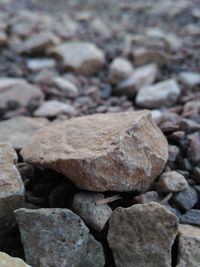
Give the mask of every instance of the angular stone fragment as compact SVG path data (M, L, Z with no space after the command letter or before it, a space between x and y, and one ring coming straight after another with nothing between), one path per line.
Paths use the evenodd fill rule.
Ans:
M200 75L199 73L191 72L181 72L179 75L179 79L186 88L186 89L190 89L198 85L200 85Z
M0 144L0 232L11 225L14 221L14 210L23 206L24 202L24 186L19 173L17 169L14 164L17 162L17 154L11 146L7 144Z
M62 65L64 69L71 70L77 73L79 73L87 75L93 74L97 72L101 69L103 65L105 60L104 55L104 53L92 43L82 42L78 42L73 41L75 42L67 42L58 46L51 50L51 53L57 57L62 60Z
M30 143L23 149L22 154L25 161L38 165L49 167L69 177L78 188L96 191L129 191L138 190L145 191L161 172L165 165L168 155L167 141L156 125L154 124L148 111L141 111L139 112L134 112L99 114L81 117L65 121L55 124L40 131L35 135Z
M109 81L110 79L111 83L116 84L120 82L120 81L125 79L128 78L133 71L133 67L131 63L127 59L120 57L118 57L114 59L110 65L109 70Z
M35 132L37 130L48 124L48 120L44 118L33 118L22 116L18 116L20 117L15 117L9 120L5 120L0 122L0 143L9 143L16 149L20 149L29 142L31 137Z
M21 238L24 246L26 261L33 266L42 267L52 266L57 267L80 267L84 266L93 267L103 267L105 263L104 258L103 249L100 243L95 240L92 235L89 234L89 230L79 216L67 209L40 209L34 210L24 209L20 209L15 212L21 234Z
M74 98L75 97L77 96L79 92L77 87L72 83L66 79L63 78L58 76L59 77L54 77L53 80L53 84L59 89L60 89L65 96Z
M110 225L108 235L108 239L109 245L113 252L115 262L117 267L145 267L143 266L153 267L158 266L167 267L171 267L171 249L177 233L178 227L178 221L175 215L159 204L154 202L146 204L137 204L128 208L118 208L113 211L110 221Z
M0 253L0 266L3 267L31 267L31 266L26 264L22 259L12 257L5 253L1 252Z
M178 245L178 262L177 267L199 267L200 259L200 228L198 227L193 226L189 225L179 225Z
M196 191L192 186L188 186L186 189L176 194L173 198L176 205L185 210L189 210L193 208L197 203L199 199L198 197L198 193Z
M200 210L196 209L192 209L188 211L179 217L180 221L180 223L185 224L189 224L193 225L200 226Z
M149 108L156 108L164 106L170 106L177 102L179 96L180 96L181 91L178 85L175 80L171 79L170 79L158 83L153 85L142 87L139 91L136 97L136 101L137 105L142 107Z
M104 198L104 194L90 193L77 193L74 198L73 203L73 208L74 210L81 218L87 225L98 231L104 230L103 229L106 223L110 217L112 213L112 211L110 207L106 204L100 205L96 205L96 201Z

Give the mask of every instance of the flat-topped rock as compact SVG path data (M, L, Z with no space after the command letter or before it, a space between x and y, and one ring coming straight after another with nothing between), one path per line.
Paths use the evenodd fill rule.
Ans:
M24 160L30 163L50 168L55 170L70 178L76 186L83 189L95 191L128 191L139 190L144 191L148 189L150 185L162 171L168 158L168 151L167 142L164 136L152 120L149 111L142 111L138 112L111 113L103 114L98 114L76 118L53 124L38 131L29 144L24 147L22 154Z

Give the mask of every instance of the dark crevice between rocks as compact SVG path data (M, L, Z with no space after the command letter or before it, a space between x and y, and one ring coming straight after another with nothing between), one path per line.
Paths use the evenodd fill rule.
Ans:
M177 235L173 245L172 248L171 253L172 263L172 267L176 267L178 262L178 235Z

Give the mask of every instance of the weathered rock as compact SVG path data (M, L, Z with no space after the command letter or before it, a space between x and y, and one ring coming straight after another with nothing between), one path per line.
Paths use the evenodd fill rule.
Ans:
M134 112L99 114L71 119L55 124L40 131L22 151L22 155L25 161L38 165L49 167L69 177L79 188L96 191L127 191L138 190L145 191L161 172L167 160L168 154L167 142L164 136L153 122L148 111L142 111L138 112Z
M48 58L44 58L46 59L29 59L27 62L27 66L29 70L36 72L41 70L45 68L54 68L56 65L56 63L54 59Z
M153 83L157 75L158 71L157 66L154 64L150 64L143 66L134 70L132 75L120 83L119 84L115 90L116 93L119 94L124 94L131 98L135 96L137 92L141 87L149 85Z
M186 88L186 89L190 89L196 87L194 86L200 85L200 75L199 73L191 72L181 72L179 75L179 79Z
M179 192L185 190L188 186L188 184L184 176L175 171L170 171L172 172L166 172L161 175L158 182L156 186L158 191L161 192Z
M79 216L67 209L38 209L36 210L20 209L15 212L20 231L25 252L25 256L28 263L34 266L41 267L51 266L58 267L79 267L84 266L99 267L103 267L105 262L104 260L103 249L100 243L95 240L92 235L89 234L89 230Z
M142 107L149 108L156 108L164 106L170 106L176 103L181 92L179 87L175 80L171 79L169 79L150 86L145 86L140 89L136 97L136 101L137 105Z
M168 161L170 162L174 162L179 154L180 152L180 150L177 146L173 145L169 145L168 148L168 156L169 154Z
M0 231L8 227L15 221L13 213L15 209L22 207L24 203L24 187L19 173L17 169L14 164L17 162L17 156L15 151L10 145L6 144L0 144Z
M180 221L180 223L185 224L189 224L193 225L200 226L200 210L194 209L192 209L188 211L179 217Z
M88 75L93 74L97 72L101 69L103 65L105 60L103 52L93 44L92 43L80 42L76 41L78 42L67 42L58 46L57 46L53 49L52 49L50 53L54 55L58 58L62 60L62 67L65 69L74 71L74 72L83 74Z
M134 267L132 266L142 267L146 266L153 267L158 266L167 267L171 267L171 249L177 233L178 227L178 221L175 215L159 204L154 202L147 204L137 204L129 208L118 208L113 211L109 224L110 224L108 235L108 239L109 245L113 252L115 262L117 267Z
M106 223L109 219L112 213L112 211L110 207L106 204L100 205L96 205L96 201L104 198L104 194L90 193L77 193L74 198L73 203L73 208L74 210L81 218L87 225L98 231L104 230L103 229Z
M31 267L31 266L26 264L22 259L12 257L5 253L1 252L0 253L0 266L3 267Z
M194 226L188 225L179 225L178 245L178 262L177 267L197 267L199 266L200 258L200 228Z
M44 118L33 118L22 116L18 116L20 117L14 117L13 119L1 121L0 124L0 143L9 143L16 149L20 149L29 142L32 135L39 129L48 124L48 120Z
M134 197L134 201L135 201L139 204L144 204L154 201L154 202L158 202L160 201L158 193L155 191L149 191L143 194L137 195L139 196Z
M197 164L200 163L200 136L198 132L197 132L191 139L189 146L187 150L187 153L188 159L192 161L192 162Z
M125 79L129 77L133 71L133 67L131 63L127 59L120 57L118 57L114 59L110 65L109 70L109 81L110 79L111 83L116 84Z
M22 106L23 107L25 107L29 105L31 101L35 101L34 102L35 105L40 104L44 97L43 94L39 88L29 83L22 79L10 78L1 78L0 81L0 108L3 109L7 108L8 104L12 102L16 103Z
M197 204L198 200L198 194L195 189L191 186L188 187L188 188L178 193L174 196L174 201L176 204L176 205L185 210L189 210L191 209Z
M65 96L74 98L75 97L78 95L78 91L79 92L77 87L72 83L66 79L63 78L58 76L59 77L54 77L53 80L53 84L63 92Z

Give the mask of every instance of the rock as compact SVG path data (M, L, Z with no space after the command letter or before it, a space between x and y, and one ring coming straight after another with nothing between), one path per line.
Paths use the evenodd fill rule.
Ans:
M189 101L185 103L183 109L183 115L185 115L189 113L198 114L200 114L200 101Z
M24 186L19 173L15 165L17 161L17 154L11 146L7 144L0 144L0 233L8 227L15 222L13 211L18 208L22 207L24 203Z
M166 139L157 127L152 121L149 111L141 111L139 112L130 112L118 113L98 114L76 118L57 123L38 132L27 146L23 149L22 154L24 160L30 163L51 168L67 176L77 187L88 190L97 191L129 191L138 190L145 191L161 172L165 165L168 155L168 149Z
M74 115L76 112L72 105L71 105L67 103L60 102L56 100L50 100L43 102L41 106L34 112L34 116L39 117L54 117L60 115L58 114Z
M121 81L129 77L133 71L133 67L129 60L126 59L121 57L116 57L112 62L109 67L109 78L110 82L114 84L118 84Z
M179 217L180 221L180 223L185 224L189 224L193 225L200 226L200 210L194 209L192 209L188 211Z
M72 83L66 79L63 78L58 76L59 77L54 77L53 80L53 84L64 93L65 96L68 97L72 98L77 97L79 92L77 87Z
M168 159L169 162L174 162L177 158L178 154L179 156L180 150L177 146L173 145L168 145L168 156L169 154Z
M171 267L171 249L177 233L178 227L178 221L175 215L159 204L154 202L146 204L137 204L128 208L118 208L113 211L109 224L110 225L108 233L108 242L114 256L116 267L126 267L130 266L145 267L143 266L153 267L158 266L167 267Z
M199 73L191 72L181 72L178 77L180 81L186 88L187 89L191 89L198 85L200 85L200 75Z
M187 150L187 155L189 160L196 164L200 163L200 137L199 133L198 133L194 135L191 140L189 146Z
M4 31L0 29L0 47L4 45L7 41L8 39L7 35Z
M178 245L178 262L176 266L179 267L184 267L188 266L193 267L197 267L199 266L200 256L200 228L194 226L188 225L179 225Z
M178 193L173 197L174 201L178 207L179 207L185 210L189 210L191 209L197 204L198 200L198 194L194 188L190 186L188 188Z
M0 109L4 109L8 107L9 103L13 102L18 104L23 107L27 107L33 100L35 105L39 105L42 101L44 97L43 94L39 88L29 83L22 79L12 78L0 78Z
M38 58L40 59L30 59L27 61L27 65L28 69L34 72L36 72L44 69L45 68L54 68L56 65L56 63L54 59L48 58L42 59Z
M164 106L171 106L176 103L177 100L180 95L181 91L178 85L175 80L171 79L169 79L150 86L145 86L140 89L136 97L136 104L139 106L146 108L156 108Z
M94 74L100 70L104 64L105 60L104 55L104 53L92 43L82 42L78 42L73 41L75 42L67 42L55 47L55 48L50 51L51 54L58 58L62 60L62 66L64 69L73 71L77 73L88 75Z
M138 90L140 90L141 87L149 85L153 83L157 75L158 71L157 66L154 64L149 64L136 69L133 72L133 74L119 84L115 90L116 93L119 94L124 94L131 98L135 96Z
M89 234L89 230L79 216L67 209L40 209L34 210L24 209L20 209L15 212L17 221L20 229L22 242L24 247L26 260L30 264L34 266L41 267L53 266L56 267L70 267L75 266L80 267L82 266L103 267L105 262L104 258L103 249L100 243L95 240L92 235Z
M26 264L22 259L12 257L7 254L3 252L0 252L0 266L3 267L31 267L31 266Z
M154 109L156 110L152 110L151 113L152 118L154 122L158 125L160 124L163 118L163 114L160 110Z
M134 197L134 201L135 201L140 204L145 204L153 201L154 202L158 202L160 201L158 193L155 191L149 191L143 194L137 195L139 196Z
M96 205L96 201L104 198L104 194L90 193L85 192L81 193L77 193L74 198L73 203L73 208L74 210L89 227L91 227L97 231L102 231L106 223L109 219L112 213L112 211L110 207L106 204L102 205Z
M29 142L32 135L39 129L48 124L48 120L44 118L33 118L22 116L18 116L20 117L15 117L9 120L5 120L0 122L0 143L10 143L16 150L20 149Z
M169 171L171 172L166 172L161 175L157 183L156 187L159 193L160 192L166 192L164 193L173 192L179 192L185 190L188 186L188 184L184 176L175 171Z

